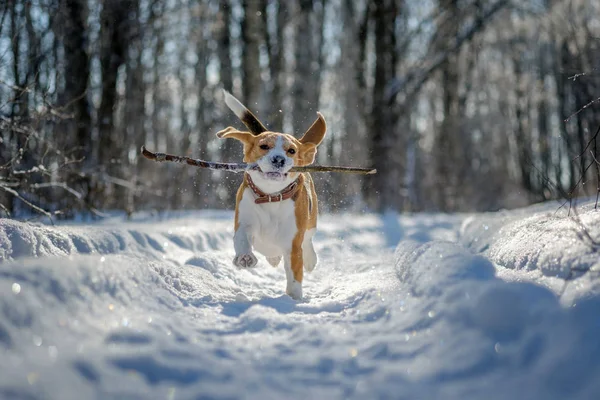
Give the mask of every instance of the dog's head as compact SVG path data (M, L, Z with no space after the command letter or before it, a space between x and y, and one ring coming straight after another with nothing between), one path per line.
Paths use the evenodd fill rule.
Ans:
M251 131L239 131L231 126L217 133L218 138L231 138L241 141L244 146L244 162L257 164L261 170L264 178L272 180L284 180L293 166L305 166L314 162L317 151L317 147L322 141L326 132L326 123L322 114L318 113L318 118L299 140L289 134L267 131L261 123L236 99L229 95L236 103L232 107L226 96L226 101L230 107L246 125Z

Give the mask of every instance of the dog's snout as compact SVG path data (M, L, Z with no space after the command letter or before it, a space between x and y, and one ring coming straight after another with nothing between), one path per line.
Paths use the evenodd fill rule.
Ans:
M280 155L276 155L271 158L271 161L274 166L279 168L283 167L285 163L285 159L284 157Z

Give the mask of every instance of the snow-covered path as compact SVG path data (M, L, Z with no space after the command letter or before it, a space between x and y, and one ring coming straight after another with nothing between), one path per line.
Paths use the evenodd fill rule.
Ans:
M464 216L420 215L409 217L364 215L323 216L315 242L320 259L317 269L305 278L305 300L297 303L284 294L285 277L282 269L273 269L262 258L257 269L239 270L232 266L232 213L200 212L160 221L50 227L35 226L0 219L0 276L0 398L73 399L366 398L446 399L463 398L598 398L600 387L600 302L593 277L577 281L588 296L570 296L576 307L561 306L550 276L548 285L530 271L509 273L489 250L502 241L490 233L488 220L498 215L475 216L462 226ZM600 267L597 255L587 255L586 261ZM493 230L501 237L507 218ZM487 246L476 248L485 238Z

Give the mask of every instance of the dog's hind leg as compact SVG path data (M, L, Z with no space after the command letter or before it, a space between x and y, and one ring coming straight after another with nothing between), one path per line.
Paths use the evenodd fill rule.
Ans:
M304 267L308 272L312 272L316 266L318 261L317 255L314 249L312 241L312 236L313 238L316 229L311 229L306 231L303 242L302 246Z
M267 260L272 267L277 267L279 264L282 258L282 256L277 256L273 257L266 257Z
M296 300L300 300L302 297L303 264L303 254L301 244L302 237L296 234L296 238L293 240L291 251L284 253L284 267L286 274L287 281L286 292L289 296Z

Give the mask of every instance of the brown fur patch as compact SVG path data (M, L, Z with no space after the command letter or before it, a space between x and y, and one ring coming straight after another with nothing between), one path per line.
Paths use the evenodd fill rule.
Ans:
M257 118L253 113L246 109L244 113L241 118L242 121L250 131L252 134L257 135L266 131L268 131L261 122Z
M294 278L296 281L301 283L303 279L303 257L302 244L304 236L304 231L299 230L292 242L291 257L291 267Z
M317 199L313 181L310 174L304 173L299 179L300 188L295 199L295 211L296 223L298 231L293 240L292 245L291 260L294 277L298 282L302 282L303 276L303 255L302 248L305 232L310 229L316 228L318 212Z

